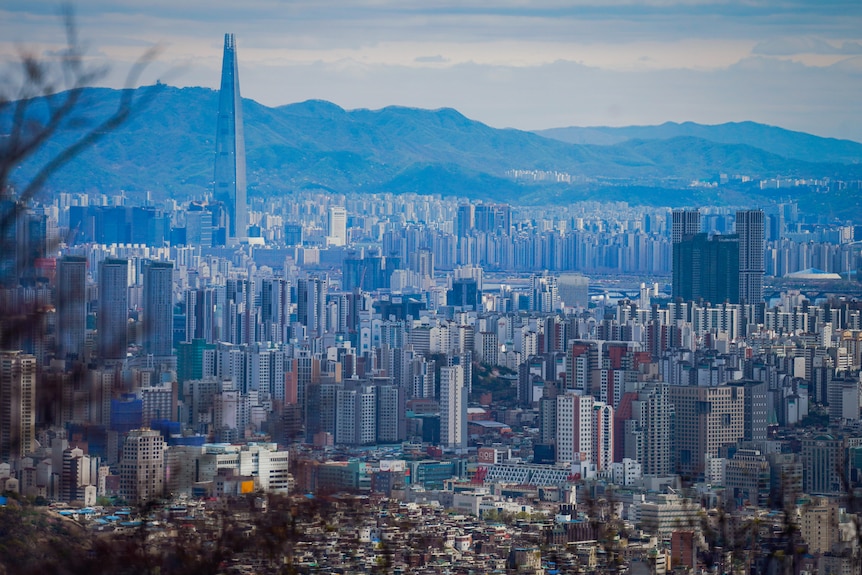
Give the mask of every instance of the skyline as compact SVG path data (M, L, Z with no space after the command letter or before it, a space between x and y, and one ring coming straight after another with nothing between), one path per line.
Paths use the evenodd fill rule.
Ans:
M429 9L417 2L280 3L264 0L240 7L224 2L152 3L91 1L75 7L79 35L90 48L90 62L111 67L100 85L121 86L130 63L152 44L162 46L159 58L140 80L145 84L158 80L180 86L218 87L222 38L226 32L235 33L242 54L243 94L270 107L310 99L328 100L348 109L397 105L424 108L453 107L469 117L496 127L535 129L570 126L639 125L691 121L709 124L749 120L819 135L862 141L862 113L855 101L862 85L862 5L851 2L745 2L653 1L635 4L627 2L547 2L444 3ZM0 58L9 63L22 47L48 58L62 46L62 27L56 3L11 1L0 13L6 27L0 47Z

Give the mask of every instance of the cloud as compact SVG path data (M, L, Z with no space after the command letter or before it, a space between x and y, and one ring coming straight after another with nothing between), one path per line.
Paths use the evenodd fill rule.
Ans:
M862 54L862 42L844 42L837 46L820 38L804 37L783 37L760 41L751 51L755 54L781 56L789 56L803 54L838 55L857 55Z
M414 61L418 63L446 63L450 61L450 60L440 55L435 55L433 56L422 56L414 58Z
M689 120L710 123L749 119L825 135L862 139L862 112L857 103L862 87L862 2L855 0L530 0L311 0L88 0L77 3L79 33L93 48L94 61L112 67L105 84L121 87L129 66L147 45L156 42L166 47L144 81L165 80L184 85L217 86L224 32L237 33L243 94L271 106L309 99L326 99L348 108L378 108L393 104L430 108L455 107L469 116L492 125L534 129L568 125L627 125ZM16 43L34 46L39 52L62 48L63 35L54 0L6 0L0 10L0 58L15 58Z
M372 65L354 61L285 66L274 75L271 70L247 66L241 69L243 94L270 106L311 99L329 100L346 109L377 109L390 105L435 109L450 106L471 118L496 127L534 129L567 126L658 124L668 121L692 121L710 124L750 120L816 134L862 141L862 124L856 96L862 91L862 76L838 67L815 67L789 61L759 56L720 70L679 69L620 71L603 69L563 60L539 66L498 66L476 63L436 66Z

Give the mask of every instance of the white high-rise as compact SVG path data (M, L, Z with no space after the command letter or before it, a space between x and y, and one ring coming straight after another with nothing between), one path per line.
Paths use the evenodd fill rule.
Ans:
M592 448L593 454L593 461L596 465L597 471L604 471L609 470L614 460L614 410L613 406L601 401L596 401L594 405L592 428L593 444Z
M569 393L557 396L557 405L556 420L557 424L556 443L556 459L558 463L569 463L581 461L593 461L593 420L594 397L586 395L577 395Z
M327 244L337 246L343 246L347 244L347 212L345 208L340 206L334 206L329 209L327 224Z
M447 367L442 367L440 373L441 404L440 409L441 442L443 446L459 449L467 447L467 412L468 392L465 382L464 371L462 365L454 365Z

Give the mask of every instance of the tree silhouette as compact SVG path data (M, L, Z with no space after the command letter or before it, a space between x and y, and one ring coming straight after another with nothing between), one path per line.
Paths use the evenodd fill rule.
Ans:
M116 108L107 118L97 119L90 114L83 100L84 90L103 77L107 72L106 68L93 66L87 62L85 45L78 38L73 9L67 4L61 12L67 45L56 58L47 59L24 49L19 50L19 62L4 74L5 78L0 84L0 183L0 200L4 200L0 212L0 264L6 272L1 278L14 284L0 287L15 287L25 271L34 267L33 255L20 253L16 230L23 215L40 193L49 178L86 150L127 121L131 115L151 101L161 84L137 91L130 89L137 84L141 74L158 54L158 46L145 51L130 69ZM19 304L12 308L6 298L0 298L0 349L11 349L17 335L27 326L38 325L39 316L44 312L35 301L22 309ZM14 182L14 171L40 151L48 149L53 137L71 127L75 127L75 137L71 142L50 154L36 169L29 181Z

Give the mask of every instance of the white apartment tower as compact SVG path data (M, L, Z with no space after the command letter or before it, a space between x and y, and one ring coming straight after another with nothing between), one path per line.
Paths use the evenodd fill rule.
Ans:
M558 463L568 463L580 461L594 461L593 454L593 426L594 420L593 411L595 402L593 396L568 393L557 396L557 404L556 421L557 425L556 442L556 459Z
M593 414L593 461L596 465L597 471L609 471L614 460L614 410L613 406L606 403L597 401L594 405Z
M467 447L467 412L468 392L465 383L464 371L462 365L454 365L447 367L442 367L440 377L441 401L440 410L441 442L443 446L459 449Z

